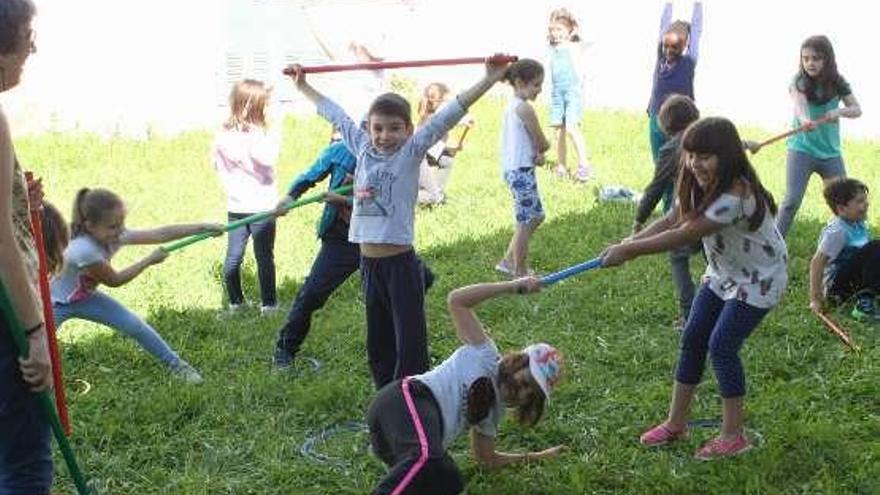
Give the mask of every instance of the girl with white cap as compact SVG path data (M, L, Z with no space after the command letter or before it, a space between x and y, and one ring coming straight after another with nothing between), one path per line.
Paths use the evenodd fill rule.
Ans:
M431 371L392 382L381 389L371 403L367 416L371 437L372 451L391 469L374 489L373 494L441 494L460 493L464 488L463 477L446 450L463 430L470 429L474 459L483 467L498 467L509 464L555 457L564 449L561 445L537 452L513 453L498 452L495 447L497 428L505 408L513 409L518 422L525 426L533 426L540 419L551 391L562 375L562 355L548 344L538 343L502 356L474 312L474 307L485 300L504 294L522 294L538 292L542 286L539 278L525 277L513 281L477 284L453 290L448 297L448 308L458 336L463 343L452 355Z

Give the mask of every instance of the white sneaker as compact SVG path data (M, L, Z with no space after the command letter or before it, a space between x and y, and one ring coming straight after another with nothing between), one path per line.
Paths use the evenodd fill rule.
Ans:
M261 306L260 310L261 316L269 316L277 312L281 309L279 305L275 304L276 305L265 306L267 305Z
M204 380L198 371L188 363L180 359L177 363L170 365L170 369L172 374L181 379L188 384L201 384Z

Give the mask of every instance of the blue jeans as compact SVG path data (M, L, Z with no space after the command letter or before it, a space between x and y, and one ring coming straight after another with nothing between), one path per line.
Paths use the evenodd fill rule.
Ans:
M683 330L679 360L675 379L682 384L696 385L701 381L707 350L710 355L722 398L743 397L746 391L744 371L738 353L744 342L768 312L768 308L758 308L736 300L722 300L704 283L694 300L689 318Z
M17 348L7 325L7 316L0 310L0 495L47 495L50 491L53 479L53 463L51 453L51 433L48 419L39 405L38 396L29 391L21 376L18 360Z
M780 233L785 237L801 204L810 178L813 173L818 173L824 180L847 175L842 157L834 157L826 159L820 159L799 151L788 150L786 164L786 189L785 196L779 210L776 224Z
M61 325L70 318L80 318L110 327L136 340L144 349L167 365L176 364L179 360L178 356L162 338L159 333L143 320L111 297L100 292L95 292L87 298L77 302L68 304L54 303L53 307L56 327L60 329Z
M360 250L358 245L342 239L327 239L322 241L320 250L304 283L299 290L285 322L279 333L276 347L295 355L308 335L313 313L323 307L327 300L340 285L359 269L360 261Z
M267 306L273 306L277 305L274 253L273 253L276 230L275 219L264 220L230 231L227 236L228 240L227 252L224 264L224 279L230 304L241 304L245 301L241 286L240 270L249 236L254 235L254 253L257 263L262 305ZM232 222L249 216L248 214L228 213L228 221Z

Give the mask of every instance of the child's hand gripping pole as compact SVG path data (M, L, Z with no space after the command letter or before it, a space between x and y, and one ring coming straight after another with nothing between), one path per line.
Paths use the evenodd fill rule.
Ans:
M830 332L839 338L844 345L856 354L860 353L860 348L852 342L851 338L848 335L836 322L822 312L815 312L815 313Z
M514 56L497 56L495 57L475 57L440 59L412 60L408 61L393 61L371 62L351 64L339 64L302 67L303 73L308 74L358 70L372 70L437 66L461 65L474 64L484 64L491 60L498 63L515 62L518 58ZM293 72L289 67L284 69L283 74L292 76Z
M746 141L745 147L752 153L755 154L761 149L766 146L799 133L811 130L834 119L834 117L824 116L809 124L805 124L801 126L779 134L760 142Z
M41 408L48 419L55 438L58 443L70 474L74 481L77 491L81 495L87 495L91 493L83 474L80 470L74 453L64 432L48 391L44 390L38 393L38 398ZM0 282L0 308L6 317L8 326L19 352L19 357L28 358L30 350L23 326L18 316L14 311L11 300L4 285Z
M541 281L544 286L547 286L577 274L597 268L601 268L603 264L603 260L601 257L597 257L588 261L577 264L563 270L541 277Z
M229 232L238 228L269 218L276 217L286 211L308 204L322 201L326 193L319 193L293 202L283 208L279 208L256 214L231 222L224 227L224 232ZM164 251L170 253L200 241L217 236L218 234L213 232L197 234L165 245L160 248ZM329 191L337 194L344 195L352 190L353 186L349 185Z
M72 432L67 408L63 377L62 363L57 341L55 324L49 284L47 256L43 239L42 224L42 193L39 182L34 180L32 172L25 172L29 191L35 191L34 195L29 193L29 203L31 226L38 254L39 266L39 286L43 309L43 314L48 342L48 346L53 375L55 402L60 421L64 429L66 436L70 437Z

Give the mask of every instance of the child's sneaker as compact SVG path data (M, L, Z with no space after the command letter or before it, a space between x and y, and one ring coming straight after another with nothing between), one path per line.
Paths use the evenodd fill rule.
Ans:
M221 321L226 319L235 317L242 314L247 306L243 303L239 304L234 304L230 303L226 309L222 309L217 313L216 318Z
M280 307L277 303L272 305L265 305L261 306L260 310L261 316L270 316L280 310Z
M733 439L726 439L720 436L706 442L695 454L695 458L701 460L712 460L725 457L732 457L743 453L751 449L753 445L745 435L741 434Z
M185 382L189 384L199 384L204 381L199 372L187 362L182 360L180 360L170 366L171 373Z
M577 170L574 179L579 182L588 182L592 177L592 171L590 165L580 165Z
M272 364L275 370L279 371L283 371L292 368L294 361L294 355L286 350L277 346L274 351Z
M561 164L557 164L553 169L554 173L557 177L561 179L565 179L568 178L569 174L568 170L565 166Z
M857 301L851 315L855 319L862 322L880 321L880 313L879 315L872 295L868 294L861 294L857 296Z
M641 435L640 442L643 446L653 447L665 445L678 440L686 438L688 434L686 429L682 429L677 431L672 430L668 427L666 421L652 428Z
M502 261L495 265L495 270L506 275L510 276L514 275L510 267L503 261Z

